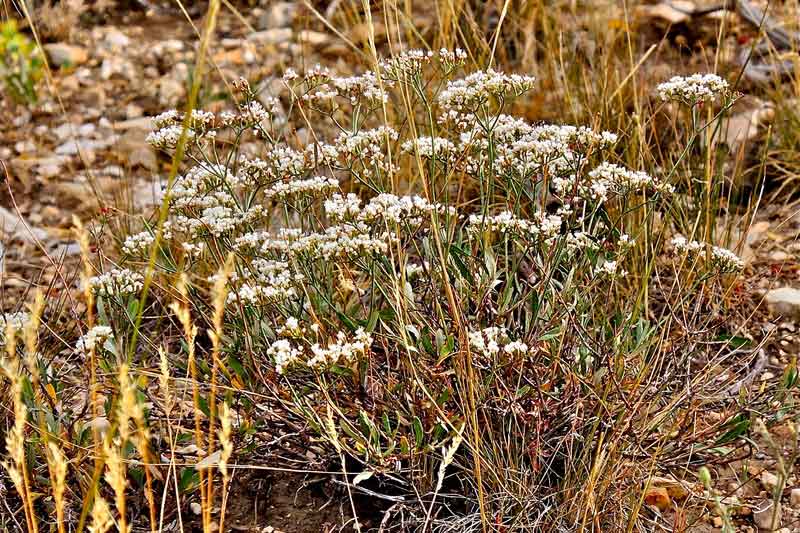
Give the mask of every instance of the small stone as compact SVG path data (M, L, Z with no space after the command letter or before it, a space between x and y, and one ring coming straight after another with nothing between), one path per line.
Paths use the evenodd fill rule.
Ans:
M760 480L763 487L768 491L773 491L778 484L779 480L778 476L766 470L763 470L760 475ZM762 381L767 379L762 376ZM774 378L774 375L769 378Z
M800 488L793 488L790 493L790 502L792 506L796 508L800 508Z
M192 512L196 515L200 515L202 511L202 509L201 505L197 502L191 502L190 504L190 508Z
M121 51L130 45L130 38L119 30L113 28L105 35L104 42L111 49L117 51Z
M774 501L765 499L758 502L754 507L753 517L755 525L760 529L766 531L774 531L780 527L781 517L781 505L779 501L776 508ZM773 523L773 517L775 518Z
M770 255L770 259L772 262L781 263L786 261L790 259L790 255L788 253L781 251L775 251Z
M261 29L270 29L280 27L290 26L297 12L297 4L292 2L275 2L262 14L258 17L258 27Z
M49 59L52 64L59 67L66 66L73 66L81 64L87 61L89 57L88 52L84 48L77 46L64 43L52 43L44 45L44 49Z
M800 320L800 290L792 287L782 287L780 288L771 290L765 295L765 300L771 312L776 315L780 315L790 319Z
M289 28L276 28L250 34L247 38L249 41L261 44L277 44L290 41L292 37L292 30Z
M654 506L663 511L669 508L670 504L670 495L665 487L651 485L645 495L645 502L650 505Z
M184 96L186 91L185 85L181 82L171 77L165 76L158 83L158 95L160 103L165 106L176 106Z
M311 30L304 30L300 32L298 37L301 42L304 42L313 46L319 46L325 44L329 41L329 35L325 33L320 32Z

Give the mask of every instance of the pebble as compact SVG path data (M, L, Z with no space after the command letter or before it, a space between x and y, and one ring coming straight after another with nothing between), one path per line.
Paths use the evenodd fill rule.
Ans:
M89 55L86 49L79 46L71 45L64 43L50 43L44 45L44 49L49 59L52 64L59 67L66 66L74 66L82 64L88 60Z
M790 493L790 502L792 506L796 508L800 508L800 488L793 488Z
M259 16L258 21L258 25L259 29L268 29L287 26L291 25L297 12L297 4L293 2L274 2L266 11Z
M774 501L765 499L758 502L755 506L753 516L754 522L759 529L766 531L774 531L780 527L781 517L781 506L780 502L777 502L777 509L774 509L775 503ZM775 526L774 528L772 520L775 513Z
M789 287L781 287L767 292L765 296L765 300L771 312L776 315L780 315L789 319L800 320L800 289Z
M299 33L298 37L301 42L304 42L314 46L319 46L324 44L328 42L329 38L328 34L312 30L304 30Z
M761 472L760 477L761 485L768 491L773 491L779 482L779 477L776 475L766 470ZM774 378L774 374L770 378L766 378L762 375L762 380L765 380ZM769 373L765 373L765 375Z
M290 41L292 37L292 30L289 28L276 28L253 33L248 35L247 39L253 42L264 44L277 44Z

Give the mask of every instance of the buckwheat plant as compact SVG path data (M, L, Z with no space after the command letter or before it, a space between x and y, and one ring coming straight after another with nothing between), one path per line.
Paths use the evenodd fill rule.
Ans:
M215 114L194 110L188 118L169 110L154 120L153 146L173 154L187 126L184 169L165 193L170 211L162 226L144 220L145 230L124 239L122 267L90 281L97 295L110 300L137 294L143 284L136 262L154 256L157 283L173 284L178 273L189 281L176 305L186 338L192 375L221 365L220 379L270 398L269 410L314 440L354 492L366 486L370 493L404 505L387 508L387 520L401 511L405 522L423 530L466 531L491 522L505 531L578 525L615 529L637 510L638 488L648 475L626 458L640 453L681 455L683 448L663 452L670 430L683 420L694 396L686 392L687 382L701 390L713 380L692 381L688 362L702 346L677 341L665 352L662 342L673 334L671 320L648 309L647 291L656 273L681 269L680 263L659 261L664 236L649 234L657 214L668 221L674 186L668 180L620 165L614 151L618 135L589 127L533 123L513 114L514 102L536 88L533 77L490 70L462 74L465 53L412 51L376 63L376 70L341 79L320 65L303 72L286 71L283 94L261 97L242 81L236 110ZM232 253L222 331L215 333L214 362L194 367L196 330L190 322L211 314L204 297ZM685 99L705 100L724 85L705 77L684 91L676 82L661 91ZM736 257L715 249L713 263L697 260L711 284L723 272L741 268ZM234 459L229 410L225 406L223 475ZM112 331L93 329L82 343L113 342ZM203 491L206 503L213 500L213 489ZM354 483L350 472L368 472ZM708 369L692 368L694 378Z

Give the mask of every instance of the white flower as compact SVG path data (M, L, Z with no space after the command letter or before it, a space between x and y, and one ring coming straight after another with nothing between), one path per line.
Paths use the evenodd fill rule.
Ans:
M352 219L358 215L361 211L361 200L354 193L348 193L345 197L337 193L323 203L326 212L331 220L339 221Z
M133 256L143 254L147 251L150 245L154 242L155 238L149 231L145 231L126 237L126 238L122 246L123 253Z
M303 180L296 180L285 182L279 182L273 185L265 192L265 197L270 198L283 199L291 196L308 195L309 197L314 194L323 192L330 189L338 188L339 182L335 179L320 176Z
M744 267L744 261L730 250L716 246L711 246L711 266L721 272L726 273L741 271ZM686 253L689 257L696 258L704 254L707 244L698 241L688 240L683 235L678 235L670 241L676 253Z
M20 310L19 312L3 313L0 320L0 335L4 335L6 329L11 325L15 331L22 330L30 319L29 313Z
M559 233L562 223L562 218L558 215L550 215L542 213L537 213L534 220L519 218L509 211L505 211L493 216L469 215L467 230L472 233L478 233L483 229L494 232L499 232L503 234L512 233L525 237L534 236L541 236L546 239L550 239Z
M728 82L714 74L695 74L687 77L675 76L668 81L658 85L657 91L663 101L672 100L676 100L691 105L712 100L718 96L728 91L729 87Z
M416 139L407 141L402 144L401 148L404 152L412 154L418 153L420 157L428 159L435 158L442 161L453 161L457 158L458 152L456 146L448 139L437 137L433 138L425 136Z
M462 79L447 82L446 88L438 96L438 101L445 111L455 111L459 113L473 113L491 98L502 98L518 96L532 89L535 79L531 76L513 74L509 75L489 69L485 71L478 71Z
M406 76L411 76L418 75L422 70L422 68L430 62L434 55L432 51L418 50L409 50L403 52L392 58L381 60L380 65L386 72L389 76L400 79Z
M276 367L277 374L285 374L288 367L299 362L300 350L296 347L287 339L279 339L272 344L267 350L267 355L274 359Z
M92 328L77 341L75 348L76 352L84 354L93 349L100 347L108 340L113 338L113 332L111 328L107 326L96 326Z
M122 297L131 295L136 293L142 289L144 279L142 275L127 269L115 269L95 277L90 278L89 283L91 288L97 295L107 297L117 296Z
M602 264L595 270L595 275L601 276L616 277L623 277L627 275L627 273L624 269L620 268L617 261L609 260L604 260Z
M175 149L181 137L183 130L183 126L175 124L161 128L148 134L145 141L152 146L159 149ZM187 143L196 138L196 132L190 128L187 128Z

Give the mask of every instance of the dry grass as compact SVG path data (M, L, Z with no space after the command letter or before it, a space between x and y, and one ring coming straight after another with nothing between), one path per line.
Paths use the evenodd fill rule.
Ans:
M448 0L423 10L409 2L341 2L333 15L306 1L309 24L324 22L358 48L366 69L410 49L466 49L466 72L491 66L538 77L535 92L502 104L502 110L533 121L577 124L621 134L609 152L587 148L585 171L603 160L643 171L677 187L675 196L639 191L601 208L585 230L609 247L579 259L531 254L516 241L483 228L471 241L460 222L433 210L403 246L392 242L376 256L320 261L305 256L290 265L307 280L296 286L297 305L278 301L259 308L228 298L253 262L224 235L204 235L204 253L195 258L169 239L172 208L167 198L148 224L153 240L142 258L117 256L120 265L142 272L142 287L129 298L98 297L88 281L102 269L91 261L91 238L78 220L75 228L83 252L81 332L114 330L74 355L75 341L46 320L58 312L39 296L31 307L20 345L11 324L5 334L3 407L8 415L4 468L16 491L3 525L28 530L164 530L168 520L190 531L188 504L197 501L202 531L224 530L235 473L260 468L325 472L344 486L352 530L413 531L686 531L705 514L709 499L732 528L722 497L715 500L708 470L743 452L755 436L770 437L763 425L798 416L793 399L797 378L794 364L768 388L751 387L760 352L747 327L754 311L739 304L742 281L738 274L712 268L712 244L737 249L762 200L765 176L781 176L777 195L796 186L796 113L769 133L768 143L755 157L719 142L735 98L699 107L658 100L651 65L673 53L665 42L642 46L628 7L588 10L571 3ZM493 169L474 181L456 165L427 158L417 144L407 157L388 136L378 139L381 153L400 168L358 182L371 160L353 162L341 187L368 197L377 192L417 193L470 214L492 215L504 207L531 218L564 201L551 195L548 171L518 183ZM316 113L300 96L319 88L297 84L285 98L293 124L309 127L315 140L327 139L336 127L393 126L408 140L428 135L457 136L435 120L435 97L449 75L399 80L394 90L380 75L375 83L393 97L359 114ZM193 109L206 74L220 2L211 1L203 27L193 85L171 159L170 190L190 164L217 157L233 165L241 138L220 134L220 153L201 153L191 135ZM301 347L354 341L360 327L375 339L351 362L281 374L271 351L289 317L300 318L303 334L285 336ZM665 474L708 489L693 490L670 525L648 502L650 481ZM477 330L494 325L506 326L511 340L526 342L527 358L489 357L469 339ZM269 215L282 224L325 230L320 201L287 203ZM635 233L636 246L619 260L629 275L603 283L595 272L623 232ZM677 232L706 244L697 256L665 255L665 243ZM262 461L249 447L273 438L289 440L286 453ZM691 62L713 72L723 67L719 49L697 52ZM72 374L53 376L43 363L46 349L62 355ZM412 284L405 266L412 260L424 265L423 281ZM794 96L786 89L769 93L779 110ZM237 103L254 98L246 84L238 84ZM75 407L65 394L77 388L84 397ZM314 463L296 452L314 446ZM730 29L721 24L717 40L724 42ZM265 129L266 154L276 147ZM499 111L487 105L485 124ZM781 461L782 484L791 467ZM188 463L180 451L193 446ZM489 160L499 157L488 143Z

